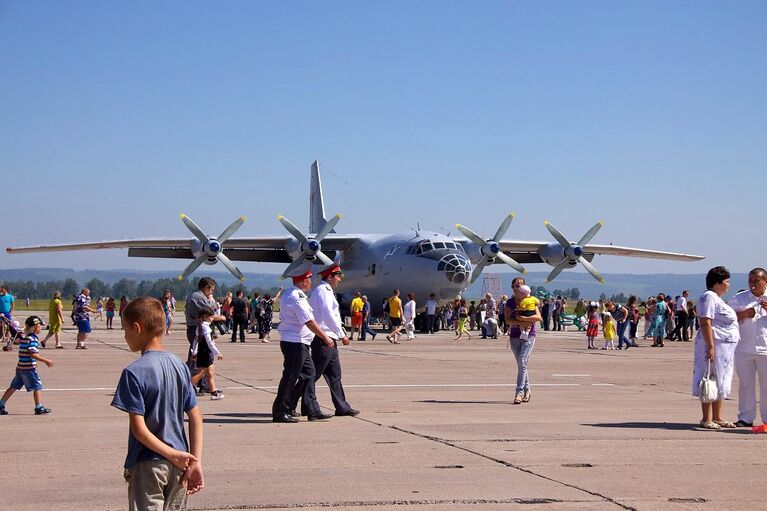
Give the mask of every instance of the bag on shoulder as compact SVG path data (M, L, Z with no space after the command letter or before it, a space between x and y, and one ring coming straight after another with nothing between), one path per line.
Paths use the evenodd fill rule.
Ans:
M702 403L711 403L717 401L718 397L718 387L716 378L711 378L711 362L709 359L706 373L699 383L699 398Z

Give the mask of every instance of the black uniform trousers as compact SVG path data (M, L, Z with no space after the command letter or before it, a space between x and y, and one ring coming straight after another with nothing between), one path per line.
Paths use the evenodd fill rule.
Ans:
M287 342L282 341L279 345L284 357L283 372L278 388L277 395L273 404L272 413L274 418L281 417L297 407L298 399L302 399L302 415L314 415L320 412L315 393L315 374L314 365L310 353L309 346L301 343Z
M323 375L330 390L332 401L335 407L336 414L344 414L349 412L352 408L346 400L345 395L341 381L342 374L339 355L337 347L337 342L335 339L332 347L327 345L321 338L315 336L311 345L312 357L316 373L315 382Z

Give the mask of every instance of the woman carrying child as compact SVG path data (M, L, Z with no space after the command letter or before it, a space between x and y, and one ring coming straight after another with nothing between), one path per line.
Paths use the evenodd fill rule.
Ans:
M212 318L217 314L211 309L205 309L200 312L200 323L195 342L192 347L192 355L196 357L196 364L198 371L191 379L193 385L197 386L203 378L207 379L208 386L211 390L211 400L219 400L224 398L224 394L217 388L215 380L215 360L222 360L223 356L215 345L211 335L212 330L210 325Z

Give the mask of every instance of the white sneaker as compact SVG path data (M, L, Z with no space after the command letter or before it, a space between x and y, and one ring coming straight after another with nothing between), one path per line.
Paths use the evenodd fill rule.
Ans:
M225 398L224 394L219 391L215 391L217 392L211 394L211 400L220 400Z

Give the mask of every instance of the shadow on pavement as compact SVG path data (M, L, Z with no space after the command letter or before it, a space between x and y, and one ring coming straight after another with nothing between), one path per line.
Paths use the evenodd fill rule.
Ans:
M512 404L511 401L484 401L462 400L420 400L415 402L423 403L436 404L480 404L503 405L508 405Z
M582 424L586 426L612 428L641 429L657 429L681 431L688 430L710 431L700 427L697 423L679 423L657 422L625 422L621 423L608 423ZM750 428L739 428L729 429L723 428L718 432L734 434L753 434Z
M268 423L272 423L272 417L270 413L224 413L220 414L207 414L203 416L203 424L247 424Z

